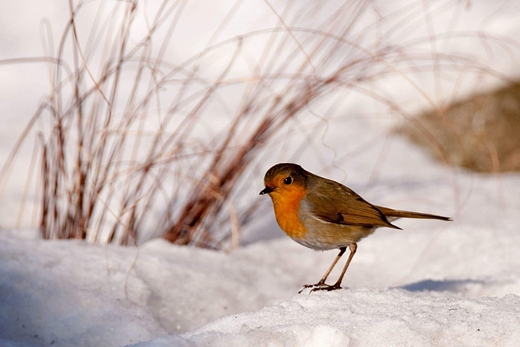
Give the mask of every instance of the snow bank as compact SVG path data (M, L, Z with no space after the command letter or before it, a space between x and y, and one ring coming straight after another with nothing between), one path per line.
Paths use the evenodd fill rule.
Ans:
M502 190L497 190L497 178L472 176L478 189L472 191L455 222L404 220L396 222L406 230L381 229L359 244L358 251L344 282L347 290L296 294L303 284L316 282L335 256L335 252L316 252L302 247L286 237L254 243L229 254L208 250L175 246L161 240L152 240L139 248L101 247L78 241L42 241L29 231L0 231L0 344L8 346L91 346L95 345L114 346L219 346L242 345L254 346L425 345L488 345L515 346L520 344L520 265L517 214L519 208L520 176L502 176ZM430 188L430 193L443 195L443 190ZM414 188L404 187L412 196L417 192ZM418 193L426 188L418 185ZM332 281L338 271L331 273Z
M142 304L150 293L142 282L130 276L127 283L129 298L125 298L124 291L125 279L136 251L135 249L94 247L78 241L54 241L46 242L36 238L30 239L25 238L26 233L0 232L0 338L11 341L23 343L28 346L52 345L61 346L103 346L109 341L111 345L122 345L152 338L166 332Z
M405 230L380 229L361 242L343 284L351 289L328 293L296 294L303 284L317 282L337 252L316 252L302 247L283 235L269 210L256 233L277 235L281 238L252 243L229 253L171 245L163 240L152 240L139 247L95 246L79 241L41 241L34 231L0 231L0 346L119 346L136 344L140 346L188 346L269 345L277 346L402 345L519 345L520 269L518 219L520 188L520 175L485 176L460 173L454 175L431 161L403 140L393 139L384 161L377 158L377 145L365 156L351 159L348 167L356 167L348 179L368 201L387 206L451 215L455 221L399 220L395 223ZM367 158L377 161L377 168L385 173L367 190L360 189L372 164ZM332 282L338 274L338 269L330 277Z
M512 294L501 298L462 299L436 292L412 292L402 289L372 289L364 288L332 292L321 292L308 295L296 295L291 300L253 312L226 317L199 329L181 336L185 341L198 346L350 346L393 346L462 345L466 346L485 345L520 346L520 297ZM180 341L179 336L172 339L159 339L139 346L164 346Z

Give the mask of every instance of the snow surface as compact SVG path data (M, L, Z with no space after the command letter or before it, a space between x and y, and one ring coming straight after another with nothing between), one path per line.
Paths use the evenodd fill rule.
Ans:
M385 345L410 346L487 345L520 346L520 267L518 222L520 179L519 175L487 176L459 174L459 187L467 199L453 222L410 220L396 221L404 230L381 229L359 244L358 251L344 281L345 290L296 294L303 284L316 282L335 256L335 251L317 252L305 248L284 237L252 243L230 253L176 246L159 239L149 241L139 248L91 245L81 241L41 241L32 230L0 231L0 345L15 346L119 346L136 344L140 346L294 346ZM410 208L448 214L452 204L442 204L442 199L449 202L454 190L449 180L434 178L444 171L401 140L395 138L386 168L411 160L418 166L414 174L434 173L416 184L396 184L390 189L397 199L431 194L434 200L418 201ZM264 226L266 230L276 227L270 214Z
M264 218L244 231L243 246L229 253L175 246L159 239L148 241L139 248L93 245L80 241L42 241L34 229L8 229L0 231L0 346L296 346L520 346L520 236L518 218L520 207L520 174L481 175L458 172L435 163L404 140L383 135L389 126L383 119L358 117L339 124L333 118L324 139L323 162L342 155L341 148L351 146L340 167L323 168L320 162L304 155L300 162L305 168L347 184L374 204L453 216L454 221L399 220L395 223L405 230L380 229L361 243L343 283L345 290L296 294L303 284L316 282L330 264L337 252L315 252L301 246L284 236L275 223L268 198L255 195L262 187L262 171L251 184L251 198L268 207ZM35 108L23 99L39 93L30 75L9 85L8 102L21 101L16 112L9 112L9 125L25 122L17 116L31 113ZM502 21L484 22L495 30L514 37L519 31L517 12L507 11L502 14ZM23 188L23 182L14 181L13 200L2 204L1 226L16 212L14 200ZM2 162L17 132L5 127L2 132ZM472 3L483 24L492 2L482 5ZM373 106L353 101L346 114L364 110ZM2 103L2 117L14 105ZM16 88L14 83L28 84L32 92L23 87ZM518 64L504 67L505 72L518 68ZM54 2L46 11L59 11ZM37 19L42 15L36 10L30 14ZM13 29L17 37L23 38L21 31ZM28 40L12 39L20 45ZM265 170L276 162L265 162ZM336 270L331 276L332 282L338 274Z

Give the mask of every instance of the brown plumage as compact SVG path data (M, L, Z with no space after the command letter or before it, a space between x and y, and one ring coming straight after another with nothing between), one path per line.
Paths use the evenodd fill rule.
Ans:
M450 218L436 215L416 212L397 210L370 204L349 188L339 183L313 174L305 170L300 165L289 163L282 163L274 166L267 171L264 178L265 189L260 194L269 194L273 202L276 219L282 230L295 241L307 247L317 250L325 250L339 248L340 252L328 270L319 282L305 287L313 287L312 291L317 290L332 290L341 288L342 279L357 249L357 242L374 232L378 227L385 227L401 229L390 222L400 218L411 218L434 219L449 221ZM335 265L345 251L348 246L350 250L350 254L342 273L335 285L326 285L325 281Z

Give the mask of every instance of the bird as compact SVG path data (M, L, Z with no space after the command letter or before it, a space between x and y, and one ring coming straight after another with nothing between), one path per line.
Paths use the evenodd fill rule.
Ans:
M385 207L373 205L365 200L351 189L340 183L314 174L293 163L280 163L271 167L264 176L264 189L260 191L260 195L268 194L272 200L276 220L280 228L292 239L303 246L319 251L339 249L339 253L323 276L317 283L304 285L298 293L309 287L311 292L324 290L329 291L340 289L343 278L357 250L357 243L362 239L372 234L377 228L384 227L396 229L402 229L391 222L399 218L409 218L432 219L451 221L451 218L432 214L392 209ZM348 246L350 254L337 281L331 285L325 283L329 275L340 259L346 251Z

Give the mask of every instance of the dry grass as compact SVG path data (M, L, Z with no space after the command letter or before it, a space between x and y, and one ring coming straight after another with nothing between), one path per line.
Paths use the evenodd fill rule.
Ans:
M472 58L464 55L447 55L432 49L436 36L416 37L412 29L426 18L451 11L454 18L464 9L452 1L439 2L435 7L414 4L391 10L383 17L372 2L351 0L338 5L334 3L289 1L280 6L264 0L269 18L275 18L266 28L225 39L223 32L245 3L238 1L228 11L204 47L188 58L177 58L174 50L187 2L164 1L153 8L148 2L126 1L76 2L69 0L70 20L56 44L47 33L45 57L31 59L48 64L50 80L50 91L26 128L3 170L1 180L5 181L18 150L23 143L36 139L38 160L29 176L38 175L37 183L30 187L38 192L41 234L46 238L75 238L134 245L140 236L160 235L174 243L224 249L236 243L239 227L254 218L255 203L236 204L235 199L256 167L264 149L300 117L313 112L313 106L328 95L354 92L364 94L405 117L411 117L392 97L378 88L376 82L396 75L433 106L434 102L420 86L420 76L432 73L456 76L464 70L492 74L489 69ZM87 26L83 11L97 11ZM255 171L255 180L263 176Z

